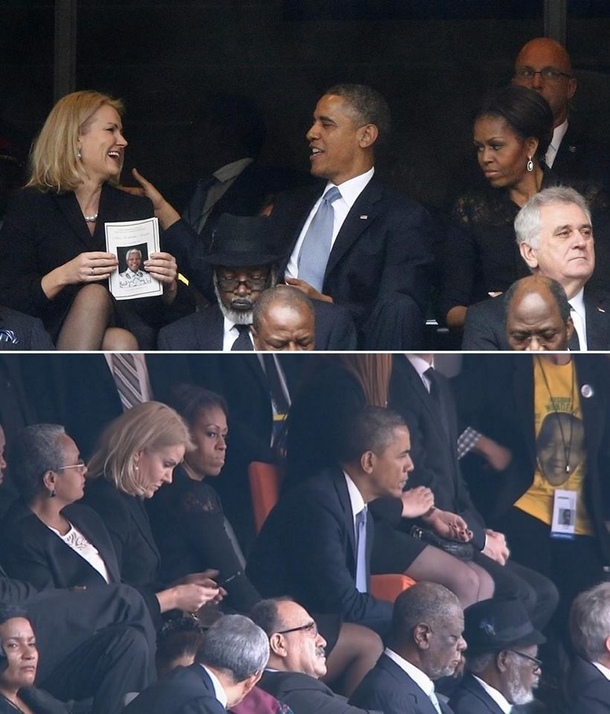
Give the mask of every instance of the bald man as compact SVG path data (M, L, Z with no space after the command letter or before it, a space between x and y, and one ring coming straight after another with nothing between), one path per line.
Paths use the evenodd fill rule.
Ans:
M282 285L264 291L255 304L253 312L253 322L251 329L254 346L257 351L309 351L315 349L315 312L311 300L302 292L294 287Z
M506 322L506 337L511 350L526 351L564 351L568 349L568 342L574 328L570 313L570 307L564 290L560 283L550 278L538 275L532 275L517 281L510 287L505 296Z
M610 160L606 148L583 133L569 122L569 104L577 89L577 81L573 74L570 56L560 43L549 38L539 37L528 41L518 53L515 63L513 83L536 90L546 99L552 110L554 118L554 134L545 158L546 163L563 181L595 181L607 188Z

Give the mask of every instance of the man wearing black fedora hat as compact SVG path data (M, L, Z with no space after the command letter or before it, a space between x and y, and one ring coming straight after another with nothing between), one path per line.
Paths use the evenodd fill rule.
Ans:
M173 323L159 332L158 347L163 350L188 350L241 351L254 349L249 327L252 323L254 304L263 291L275 285L277 277L276 266L282 256L271 242L268 227L268 219L261 217L241 217L224 214L217 223L209 252L199 256L198 262L213 270L213 280L217 303ZM322 301L314 301L316 350L350 350L356 347L356 332L347 309ZM205 274L205 269L192 265L192 271Z
M456 714L516 714L526 711L520 707L534 700L533 690L537 687L541 672L541 662L537 657L537 647L546 641L544 636L534 628L522 603L518 599L510 600L487 599L471 606L464 611L465 625L464 635L468 645L466 656L467 673L454 692L450 700L450 705Z

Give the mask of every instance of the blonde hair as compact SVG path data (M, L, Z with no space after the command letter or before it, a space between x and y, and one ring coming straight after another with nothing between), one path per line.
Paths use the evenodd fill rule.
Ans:
M340 355L340 359L352 375L356 378L363 390L368 405L387 408L389 387L392 369L392 355L387 353L377 354L346 354Z
M103 432L95 452L88 465L88 478L96 478L103 476L119 490L130 495L143 495L144 491L138 482L135 454L144 449L155 452L169 446L184 444L187 450L193 449L187 424L173 408L159 402L151 401L140 404L129 409L110 423Z
M80 135L87 133L93 116L104 104L114 108L121 117L124 113L124 106L122 102L104 94L91 90L83 90L66 95L55 104L35 141L30 160L31 170L30 179L26 185L44 191L52 190L58 193L76 190L83 182L78 155L78 139Z

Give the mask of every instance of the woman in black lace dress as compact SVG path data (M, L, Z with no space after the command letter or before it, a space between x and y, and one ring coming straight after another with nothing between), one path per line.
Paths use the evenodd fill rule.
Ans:
M450 227L439 257L441 288L439 309L448 326L455 328L463 327L468 306L506 291L515 280L528 275L529 271L517 248L513 224L515 216L528 199L542 189L560 182L542 162L552 136L553 116L547 101L533 89L508 85L490 96L479 110L474 123L473 136L479 165L488 184L461 194L453 207Z
M173 482L157 492L147 506L156 541L160 546L163 577L172 580L192 571L211 568L220 571L215 581L227 591L222 606L247 613L261 597L243 572L242 562L225 529L225 520L219 496L207 477L219 477L225 460L228 432L226 403L221 396L197 386L184 384L173 387L171 404L188 424L195 449L186 452L183 463L175 469ZM372 630L350 623L342 623L339 617L325 615L316 618L321 632L327 641L327 675L324 679L348 697L382 652L381 639Z

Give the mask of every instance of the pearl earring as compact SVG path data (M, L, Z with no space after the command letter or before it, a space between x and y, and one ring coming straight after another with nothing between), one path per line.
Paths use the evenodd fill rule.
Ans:
M77 151L77 155L78 159L81 159L82 157L82 153L80 147Z

